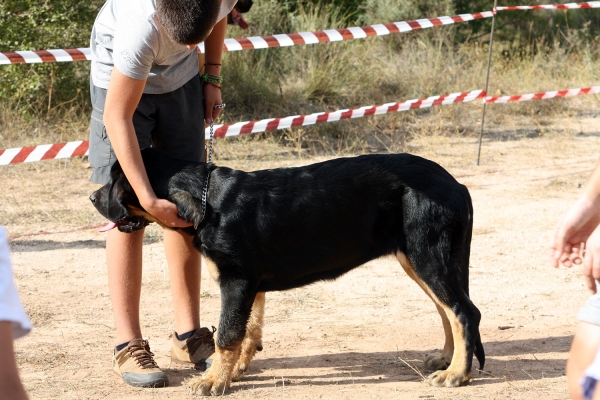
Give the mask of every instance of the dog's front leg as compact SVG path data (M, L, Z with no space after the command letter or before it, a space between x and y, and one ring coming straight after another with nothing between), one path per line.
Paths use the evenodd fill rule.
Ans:
M231 383L232 373L234 367L240 354L241 346L240 344L225 349L217 344L215 349L215 353L211 367L204 376L192 379L189 383L194 394L198 393L204 396L215 396L224 395L229 388Z
M262 329L264 317L265 293L260 291L256 296L252 307L252 311L249 318L246 330L246 334L241 346L241 353L237 363L233 371L232 381L237 381L241 380L242 375L248 370L251 362L256 352L262 350Z
M219 327L217 335L215 354L212 365L204 376L195 378L189 381L193 393L197 392L205 396L215 396L224 395L231 385L234 367L238 361L241 352L242 342L246 333L246 328L256 293L251 290L248 282L239 280L233 281L221 278L221 293L222 297Z

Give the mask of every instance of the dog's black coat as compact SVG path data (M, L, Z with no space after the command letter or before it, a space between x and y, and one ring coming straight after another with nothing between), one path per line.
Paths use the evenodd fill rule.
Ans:
M483 368L484 354L478 331L480 313L469 299L468 274L473 211L469 191L436 163L410 154L372 155L336 159L303 167L244 172L210 164L181 161L152 148L141 151L152 187L157 196L175 202L183 218L196 224L197 228L186 228L187 232L194 235L194 246L217 266L222 296L222 308L217 340L219 346L226 347L241 341L256 293L291 289L317 281L333 279L366 262L385 255L403 253L412 265L417 276L452 311L463 326L470 370L473 351ZM141 207L117 162L111 172L112 182L95 192L91 198L99 212L113 222L119 221L119 229L129 231L141 228L147 223L143 217L132 216L131 207ZM201 203L202 189L209 170L211 171L205 217L202 221Z

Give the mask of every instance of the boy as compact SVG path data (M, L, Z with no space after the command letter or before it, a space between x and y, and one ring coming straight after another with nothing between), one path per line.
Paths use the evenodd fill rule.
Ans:
M125 174L145 209L170 227L183 227L191 225L178 217L177 207L168 201L157 198L149 183L139 149L151 146L159 148L176 157L196 161L205 161L204 122L211 123L221 111L214 106L222 103L220 88L220 69L227 17L237 0L108 0L99 12L92 31L91 95L93 108L91 120L89 161L93 168L91 182L106 184L110 179L110 168L118 157ZM147 341L143 340L139 320L139 310L142 270L142 246L144 229L130 234L112 230L107 233L106 248L109 289L116 322L116 332L113 369L129 385L145 387L167 386L168 378L155 362ZM213 331L200 327L199 315L200 299L200 255L192 246L190 237L177 231L167 229L164 233L164 246L169 269L173 299L175 332L172 337L171 358L173 363L205 369L207 359L214 351ZM196 46L205 42L205 75L199 76Z

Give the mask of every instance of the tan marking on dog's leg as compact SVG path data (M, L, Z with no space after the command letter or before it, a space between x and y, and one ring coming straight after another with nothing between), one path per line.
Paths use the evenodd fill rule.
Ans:
M443 349L441 353L436 353L428 354L425 361L425 367L432 371L441 370L446 370L452 361L454 350L454 343L451 324L443 308L441 307L434 301L437 310L442 320L445 336L445 341Z
M435 372L428 377L430 383L435 386L439 386L456 387L468 383L471 375L471 371L467 369L467 353L464 328L453 311L448 306L442 305L442 307L448 317L452 328L454 340L454 351L451 364L446 370Z
M445 341L443 349L441 353L428 354L424 363L426 368L433 371L445 369L451 364L454 350L454 344L452 330L450 322L444 310L432 296L427 288L423 286L423 283L414 270L413 266L403 253L398 253L397 257L401 265L409 277L415 281L423 290L428 297L433 301L441 318L445 336Z
M219 281L220 275L219 270L215 262L208 258L205 258L206 264L207 269L210 275L215 281Z
M439 370L430 375L428 379L429 383L435 386L445 386L456 387L467 383L470 379L470 371L467 371L467 355L464 328L451 308L442 302L438 298L429 287L416 273L413 266L404 253L398 252L396 255L401 265L406 272L424 291L434 302L442 319L446 338L444 348L440 358L434 357L430 357L441 364L443 359L447 361L446 357L450 357L449 361L450 365L444 370ZM425 363L432 364L428 355Z
M215 351L212 364L208 371L202 376L191 379L188 383L191 387L193 393L199 392L202 396L219 396L224 394L229 388L231 384L232 372L235 365L240 356L241 344L234 347L227 349L222 348L217 345Z
M246 329L246 334L242 344L240 357L233 371L233 381L239 381L244 373L248 370L252 360L257 350L262 348L262 329L264 317L265 293L263 292L258 292L253 304L251 314Z

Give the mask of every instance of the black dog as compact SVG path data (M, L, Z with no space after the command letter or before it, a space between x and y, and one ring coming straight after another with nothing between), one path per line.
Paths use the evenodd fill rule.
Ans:
M210 274L220 283L222 302L214 362L206 376L197 378L192 385L204 395L221 394L246 371L255 352L261 349L264 292L292 289L321 280L331 280L373 259L387 255L395 255L406 272L433 300L442 319L446 340L441 354L427 356L425 366L435 371L428 379L435 386L458 386L469 382L474 353L483 369L485 357L479 334L480 313L469 297L468 272L473 215L472 203L467 189L436 163L410 154L372 155L336 159L303 167L244 172L210 164L181 161L152 148L141 151L151 184L157 196L175 202L182 217L196 225L185 230L194 236L193 244L206 257ZM111 182L95 192L90 198L100 213L125 232L141 229L150 221L159 222L143 210L117 162L111 172ZM202 201L203 190L208 182L206 202Z

